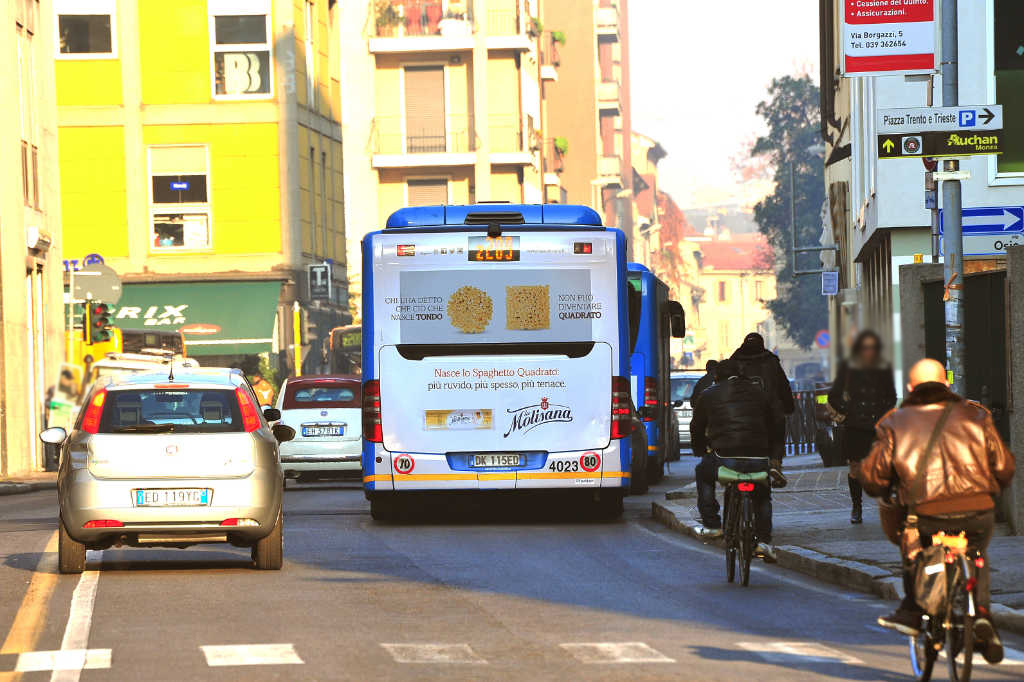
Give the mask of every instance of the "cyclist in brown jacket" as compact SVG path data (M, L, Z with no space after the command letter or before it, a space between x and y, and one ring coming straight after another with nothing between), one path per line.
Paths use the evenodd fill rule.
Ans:
M935 360L925 359L915 364L909 374L908 395L900 407L889 412L876 425L876 440L869 455L860 463L858 474L865 491L872 496L887 496L895 489L899 504L916 512L922 544L930 544L931 535L940 531L955 534L965 530L970 546L984 552L993 533L995 496L1010 483L1015 471L1015 460L997 433L991 414L979 404L962 398L951 391L946 380L945 368ZM989 567L987 559L978 574L977 591L980 612L974 628L981 652L991 663L1002 659L1002 647L989 614ZM904 600L893 614L878 619L879 624L915 636L921 623L922 610L914 600L911 567L904 556ZM929 453L924 452L948 405L948 416Z

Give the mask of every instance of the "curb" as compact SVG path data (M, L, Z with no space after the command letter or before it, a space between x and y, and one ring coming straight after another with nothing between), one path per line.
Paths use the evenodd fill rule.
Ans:
M831 556L806 548L791 545L777 546L778 566L799 572L825 582L867 593L889 601L902 599L903 594L901 577L877 566ZM670 529L709 544L722 545L720 540L710 541L700 536L698 523L688 514L678 512L666 504L654 500L652 504L652 514L654 519ZM1017 610L998 603L992 603L992 612L999 628L1024 635L1024 610Z
M58 487L56 481L41 481L43 482L19 483L21 482L14 483L0 482L0 496L29 493L41 490L54 490Z

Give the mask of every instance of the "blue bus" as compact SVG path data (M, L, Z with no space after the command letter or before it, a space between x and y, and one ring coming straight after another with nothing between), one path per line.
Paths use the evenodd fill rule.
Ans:
M647 447L629 391L630 330L626 276L626 239L622 231L604 226L593 209L572 205L478 204L405 208L391 214L385 228L363 238L363 480L373 519L387 519L406 509L417 494L456 491L547 489L577 496L609 516L619 515L632 478L645 468Z
M631 289L640 294L640 310L638 331L630 360L630 377L632 397L639 410L647 435L648 460L647 475L648 482L657 482L662 478L666 461L679 459L679 430L673 426L673 408L670 381L671 367L670 338L683 338L685 322L682 306L676 301L669 300L669 287L642 264L629 263L627 278Z

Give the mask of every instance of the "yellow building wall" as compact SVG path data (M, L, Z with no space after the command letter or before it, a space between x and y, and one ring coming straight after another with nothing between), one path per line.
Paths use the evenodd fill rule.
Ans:
M185 104L206 103L213 100L213 87L211 81L211 58L208 14L205 0L181 0L173 3L139 3L139 41L143 101L148 104Z
M78 60L59 59L55 61L57 106L118 106L122 104L121 60L108 59Z
M491 197L477 197L478 200L488 200L497 201L506 200L514 203L519 203L522 199L522 191L518 176L518 171L514 168L509 169L503 168L493 168L491 175Z
M128 235L129 226L126 209L126 183L123 127L62 127L58 129L58 136L63 236L63 257L74 259L97 251L107 258L127 258L129 254Z
M212 253L219 254L281 253L280 200L277 123L256 124L144 126L143 131L144 145L203 144L208 146L210 163L209 195L212 211Z
M700 307L700 315L702 339L698 333L698 348L702 342L706 345L701 360L726 358L739 346L747 333L758 330L758 324L766 322L771 315L763 302L775 298L775 276L771 273L742 273L734 271L723 271L705 270L697 282L705 290L704 301ZM724 282L726 290L726 301L719 301L719 284ZM761 297L756 296L757 282L761 282Z
M490 152L505 152L522 151L518 136L523 127L519 116L520 106L520 92L519 75L513 54L509 53L504 55L492 55L487 62L487 78L488 122L490 141Z

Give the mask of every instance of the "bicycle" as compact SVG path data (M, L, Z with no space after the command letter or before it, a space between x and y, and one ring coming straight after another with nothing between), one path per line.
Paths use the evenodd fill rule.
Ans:
M723 530L726 552L727 581L731 583L735 580L737 562L739 563L741 583L744 587L749 585L750 565L754 554L755 538L753 504L753 494L757 485L768 485L769 472L742 473L722 466L718 470L717 477L719 482L725 485L725 497Z
M975 569L984 566L984 559L978 551L969 549L965 534L949 535L941 532L932 536L932 545L942 545L945 549L943 568L947 587L945 602L940 610L941 617L923 616L921 629L918 635L909 637L910 660L913 672L918 682L928 682L931 678L934 665L940 651L945 647L948 661L950 679L954 682L968 682L972 671L974 648L974 624L976 616L976 580Z

